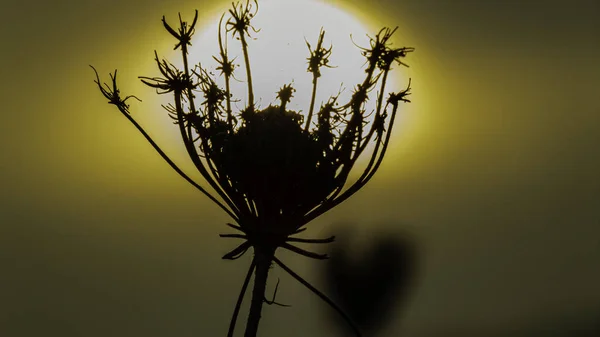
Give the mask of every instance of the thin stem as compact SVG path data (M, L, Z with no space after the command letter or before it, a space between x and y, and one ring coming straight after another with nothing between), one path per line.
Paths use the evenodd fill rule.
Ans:
M228 75L225 75L225 86L227 95L226 99L227 119L228 125L231 131L232 128L233 130L233 116L231 108L230 79Z
M182 47L182 54L184 69L185 74L187 79L190 79L189 68L189 66L187 56L188 52L187 51L187 45L183 44ZM193 98L194 96L192 92L192 88L188 86L187 90L189 98L189 102L191 111L195 113L195 104Z
M125 101L129 98L133 97L137 99L135 96L129 96L124 99L120 98L117 86L117 71L111 76L113 87L112 89L105 84L106 88L102 86L96 69L90 65L96 75L96 82L101 92L109 101L109 103L115 105L122 114L136 127L159 154L173 169L191 184L199 190L220 207L237 222L239 222L239 217L226 207L203 188L186 175L182 170L178 168L145 131L131 116ZM179 123L183 123L180 106L177 112ZM164 68L160 68L162 73ZM176 103L178 102L176 93Z
M389 129L388 129L385 141L384 141L382 150L377 162L373 168L364 179L360 180L363 185L367 183L373 176L378 169L383 159L388 146L397 111L398 106L396 103L393 107L392 115L390 120Z
M240 40L242 44L243 54L244 54L245 66L247 75L248 87L248 106L253 107L254 105L254 98L251 71L248 52L247 47L247 43L244 34L240 33Z
M385 93L385 89L387 81L388 74L390 70L386 69L383 74L381 90L377 101L376 110L376 115L380 115L382 106L383 98Z
M317 79L317 75L313 73L313 83L311 99L309 111L305 127L305 131L308 131L312 117L313 114L316 97L317 85L318 80Z
M351 169L362 153L366 148L372 137L377 130L377 126L375 125L375 121L373 121L370 128L369 132L362 142L362 145L359 141L359 143L353 157L348 165L348 168ZM388 74L389 70L386 70L383 75L382 84L381 90L379 94L375 114L376 118L381 115L381 108ZM355 183L355 184L361 181L367 174L370 170L377 155L377 151L380 145L381 141L380 139L376 144L375 150L372 153L370 161L368 165L359 179ZM330 201L335 199L341 192L343 187L346 181L344 179L344 184L339 184L342 186L336 190L328 199L324 204ZM346 179L349 174L349 169L344 172Z
M223 73L225 78L225 83L227 96L226 97L226 105L228 121L228 124L231 129L232 125L232 112L231 105L230 82L230 74L229 69L225 69L225 67L228 67L230 63L229 64L227 49L227 34L225 34L225 46L223 43L222 26L222 22L225 15L224 13L220 19L219 23L218 36L219 47L222 60Z
M305 286L332 307L335 311L339 313L350 326L354 331L358 337L362 336L358 328L346 313L344 313L342 309L337 306L334 302L304 279L293 271L282 262L276 257L273 257L273 261L298 281Z
M168 157L152 139L146 132L127 112L120 109L122 113L142 134L151 145L159 154L178 174L195 187L212 201L218 205L222 209L233 219L236 221L240 220L237 216L232 212L213 196L189 177Z
M182 54L184 70L186 78L190 79L189 69L189 65L187 55L188 53L186 44L182 44ZM228 201L228 199L222 191L221 186L218 186L211 177L206 169L203 170L208 174L203 175L215 190L220 194L222 198ZM193 143L191 139L188 134L188 138L184 137L184 141L187 139L191 141L191 146L188 146L188 150L189 154L193 157L192 159L198 167L197 161L199 161L198 154L196 148ZM196 111L193 92L191 87L188 87L187 90L189 102L191 113L196 113ZM219 180L219 178L213 173L214 179ZM230 207L235 208L233 205L233 201L231 201ZM208 157L207 160L208 163Z
M188 136L183 118L183 108L181 102L181 97L182 93L178 92L175 92L175 106L177 114L178 123L185 147L192 161L203 176L211 186L235 213L241 215L236 206L220 188L215 182L210 175L200 160L199 156L198 156L194 145ZM235 218L239 220L239 217Z
M258 327L261 316L261 312L265 296L265 292L269 269L273 258L273 251L265 251L262 249L255 247L255 256L256 266L254 284L252 295L252 300L244 337L256 337L257 335Z
M376 65L377 64L372 62L367 70L367 74L362 84L358 85L358 90L363 90L365 94L359 101L360 96L353 95L348 103L342 107L343 110L350 108L354 114L355 109L359 111L361 106L365 103L366 95L374 84L372 81L373 75ZM341 146L345 144L346 138L350 136L350 133L354 131L349 122L348 124L340 136L338 141L334 147L334 151L339 151ZM355 117L351 117L351 120Z
M211 159L209 156L210 151L205 151L207 164L213 176L211 176L202 164L193 141L189 135L186 139L184 135L184 142L187 138L192 143L191 145L186 144L189 154L192 158L192 160L209 183L234 211L238 212L242 211L241 207L243 203L240 203L239 200L233 200L235 193L225 193L227 192L231 192L231 187L226 180L219 177L216 171L212 166ZM182 55L185 75L189 80L189 65L187 56L188 52L186 44L182 44ZM187 91L191 113L196 113L194 97L191 87L187 87ZM201 139L204 149L207 149L206 139L202 138ZM190 128L188 126L188 134Z
M288 237L285 242L289 242L308 243L316 244L327 243L331 243L335 241L335 236L332 236L325 239L310 239L300 238Z
M251 276L255 269L256 265L256 258L253 259L246 276L236 303L236 305L233 313L228 332L227 337L233 337L234 332L236 323L244 296L248 286Z
M366 175L366 171L370 168L377 154L374 152L368 167L359 180L358 180L338 198L336 198L342 191L350 172L359 156L366 147L367 143L371 138L375 130L373 125L363 144L359 143L355 152L355 156L345 163L338 177L342 182L328 199L305 215L304 221L306 223L325 213L348 198L364 185L360 180ZM363 83L359 89L368 92L375 83L371 81L376 64L372 63L367 71L367 75ZM343 145L344 137L349 137L352 130L350 123L349 123L334 148L335 151L339 151L341 146ZM387 79L387 70L383 75L383 80L382 91L378 97L377 112L379 114L381 107L380 102L382 98L385 87L385 82ZM354 96L348 104L353 110L360 109L360 107L357 103L363 104L365 102L354 102ZM391 123L393 123L395 115L391 117ZM377 142L376 149L378 148L380 142ZM390 123L390 129L390 133L392 125ZM397 110L394 110L394 115ZM385 139L388 141L389 137Z
M378 169L384 157L390 138L397 110L398 104L394 105L387 133L383 142L383 146L381 152L373 156L368 166L371 167L373 162L376 160L375 165L369 170L364 172L356 183L349 188L338 197L325 204L324 207L316 209L305 217L304 220L307 223L313 220L336 206L340 204L351 196L364 186L373 176ZM374 151L377 152L380 142L378 142ZM387 103L385 109L387 108Z

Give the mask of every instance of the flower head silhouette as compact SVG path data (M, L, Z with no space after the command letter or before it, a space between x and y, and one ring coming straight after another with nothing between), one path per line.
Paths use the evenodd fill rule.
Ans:
M96 82L103 95L125 115L175 171L213 201L234 220L226 225L238 232L220 237L241 239L242 243L224 255L223 259L235 260L252 248L254 256L241 290L227 336L232 336L243 296L254 272L255 279L245 337L256 337L262 304L276 304L275 300L267 301L264 296L269 267L274 262L323 299L353 324L333 302L292 270L275 256L276 249L283 248L310 258L324 259L328 256L308 251L294 244L331 243L335 238L309 239L296 237L308 223L346 200L366 184L378 169L384 157L400 102L408 102L410 85L403 91L389 93L384 103L385 86L393 62L404 65L401 61L413 48L392 48L389 40L395 31L385 28L372 38L369 47L359 47L366 59L365 79L355 87L350 100L344 104L338 103L339 95L331 97L316 110L316 122L312 123L317 87L322 67L333 67L328 63L333 47L323 48L324 31L320 32L315 48L306 40L309 53L307 71L313 75L311 102L306 120L303 115L286 107L293 97L295 90L291 84L284 85L277 94L280 103L260 110L255 106L246 37L250 37L250 30L258 32L250 23L258 11L258 3L233 4L229 19L224 24L222 15L218 37L220 54L214 58L225 81L224 89L217 84L212 74L200 66L190 67L187 56L198 15L197 10L191 25L180 18L178 30L174 29L162 18L165 29L178 41L174 48L182 51L183 71L154 53L160 77L140 77L141 81L161 94L173 95L173 103L164 107L178 127L185 147L193 163L214 191L214 195L195 182L174 164L131 115L126 100L134 96L121 98L116 79L116 72L111 76L112 86L102 85L96 71ZM232 112L229 83L236 67L228 57L227 46L228 33L241 41L248 85L248 103L239 113ZM348 185L349 174L369 143L374 145L367 166L357 180ZM368 121L365 105L370 94L379 82L380 88L372 121ZM201 101L197 106L196 95L201 95Z

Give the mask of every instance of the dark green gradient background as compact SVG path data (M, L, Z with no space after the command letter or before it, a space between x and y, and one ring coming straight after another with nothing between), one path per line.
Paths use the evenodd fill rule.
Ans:
M423 252L420 281L404 311L387 329L386 336L572 336L568 329L589 329L600 316L600 52L600 1L433 0L377 1L339 1L339 5L375 27L400 25L399 43L416 47L417 52L407 60L414 83L414 103L405 108L408 123L395 141L377 176L363 191L308 227L310 236L325 235L334 223L350 222L363 227L364 237L396 225L414 234ZM163 337L224 336L249 258L224 263L219 257L236 243L218 238L228 217L171 171L117 111L107 105L93 84L92 63L104 75L119 67L123 89L152 102L152 93L135 79L152 68L152 50L169 50L173 43L158 21L164 13L173 20L177 12L190 13L197 7L206 19L221 12L230 2L113 0L103 1L4 1L0 7L2 121L0 125L0 337ZM282 277L277 300L294 305L290 308L266 307L261 324L261 336L331 336L332 328L323 320L327 307L276 267L272 275ZM137 107L139 119L180 163L186 160L175 133L165 131L166 116ZM281 258L319 286L316 262L282 253Z

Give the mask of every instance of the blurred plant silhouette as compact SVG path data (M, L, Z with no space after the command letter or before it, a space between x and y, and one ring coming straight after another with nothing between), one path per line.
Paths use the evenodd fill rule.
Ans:
M248 48L252 34L260 32L250 24L258 9L258 2L234 3L227 20L220 16L218 37L220 54L213 57L224 80L224 89L218 85L214 76L200 65L189 66L188 53L198 16L197 10L191 25L182 20L180 15L177 30L168 24L164 16L162 22L165 28L177 41L175 48L181 50L183 70L154 54L160 77L140 77L141 81L161 94L173 95L173 103L163 107L178 127L185 147L193 163L217 196L210 193L181 170L132 117L127 100L136 96L122 97L117 84L117 71L110 75L111 85L101 83L95 68L96 83L101 92L143 135L168 164L181 176L225 211L235 221L226 225L240 233L220 235L221 237L242 239L242 243L222 257L231 260L237 259L252 247L254 255L235 307L228 333L232 337L243 297L254 272L254 284L245 337L256 337L263 303L276 304L265 299L265 289L270 266L274 262L336 309L359 334L353 323L332 301L294 272L275 256L276 248L283 248L310 258L324 259L328 256L307 251L291 243L331 243L335 238L313 239L293 237L306 229L306 224L344 201L365 185L379 168L387 148L399 103L408 101L410 85L404 90L389 93L384 103L385 87L392 64L405 65L401 61L413 48L392 48L390 40L396 29L382 28L370 41L369 47L359 47L366 59L365 80L356 86L348 103L338 104L339 94L331 97L316 111L316 122L311 124L320 69L327 66L333 48L323 48L323 30L314 49L309 43L308 71L313 75L313 86L310 109L306 121L300 113L286 109L286 104L293 98L294 88L286 83L278 93L279 105L271 105L261 110L255 104ZM229 58L227 38L231 35L241 42L248 90L246 106L237 114L232 111L231 103L233 99L229 84L237 65ZM348 177L357 160L370 143L374 148L366 168L357 180L348 186ZM376 97L376 110L367 114L365 105L370 93L379 82L380 87ZM203 101L196 102L196 94L201 94ZM372 122L366 120L372 114Z
M327 287L332 297L348 315L358 327L370 337L376 336L385 325L395 306L399 305L406 301L411 288L414 283L417 269L417 249L415 240L406 233L398 234L383 232L379 233L369 241L366 248L357 252L356 246L352 240L352 232L347 229L341 234L337 229L339 239L333 246L330 260L320 268ZM339 327L342 336L348 335L347 326L339 323L341 322L333 316L330 322Z

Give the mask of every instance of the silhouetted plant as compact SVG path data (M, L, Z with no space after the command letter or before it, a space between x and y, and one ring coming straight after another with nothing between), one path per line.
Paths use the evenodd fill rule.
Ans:
M163 26L177 41L175 48L182 51L183 71L154 54L161 77L140 77L141 81L161 93L173 95L174 103L164 107L177 125L189 156L199 171L221 200L214 196L179 169L131 116L126 100L135 96L121 97L117 84L117 72L111 75L112 86L101 84L97 72L95 82L104 96L137 128L174 170L224 210L236 222L226 224L241 233L220 235L222 237L243 239L242 243L222 257L231 260L238 259L252 246L254 255L235 307L228 334L232 336L242 300L253 272L255 277L250 310L245 333L246 337L256 337L263 302L273 304L264 297L269 267L274 262L332 306L358 331L344 313L327 297L294 272L275 256L276 248L283 248L310 258L324 259L328 256L307 251L291 243L331 243L335 238L311 239L293 237L305 229L306 224L344 201L365 185L379 168L388 145L399 102L408 102L409 88L390 94L383 106L385 87L392 63L404 64L400 61L414 48L392 48L389 41L395 30L384 28L371 40L369 47L360 48L367 61L365 81L357 85L349 102L341 105L337 102L339 95L333 96L318 109L316 123L311 123L320 68L328 66L331 48L323 48L323 30L314 50L307 41L310 54L308 70L314 76L310 110L306 120L297 112L285 109L295 90L285 84L278 93L279 105L270 105L260 111L255 105L247 39L257 31L250 23L258 9L258 3L233 4L228 21L220 20L218 37L220 52L215 58L225 82L225 89L221 88L210 73L199 65L189 67L188 53L198 16L197 10L191 25L179 18L179 28L175 30L162 18ZM236 67L228 56L227 35L235 36L241 42L248 86L248 103L238 114L231 109L232 96L229 84ZM350 172L359 157L370 143L375 145L370 160L360 178L344 190ZM372 122L368 122L365 107L369 94L378 82L381 83ZM197 92L205 99L198 105L195 100Z

